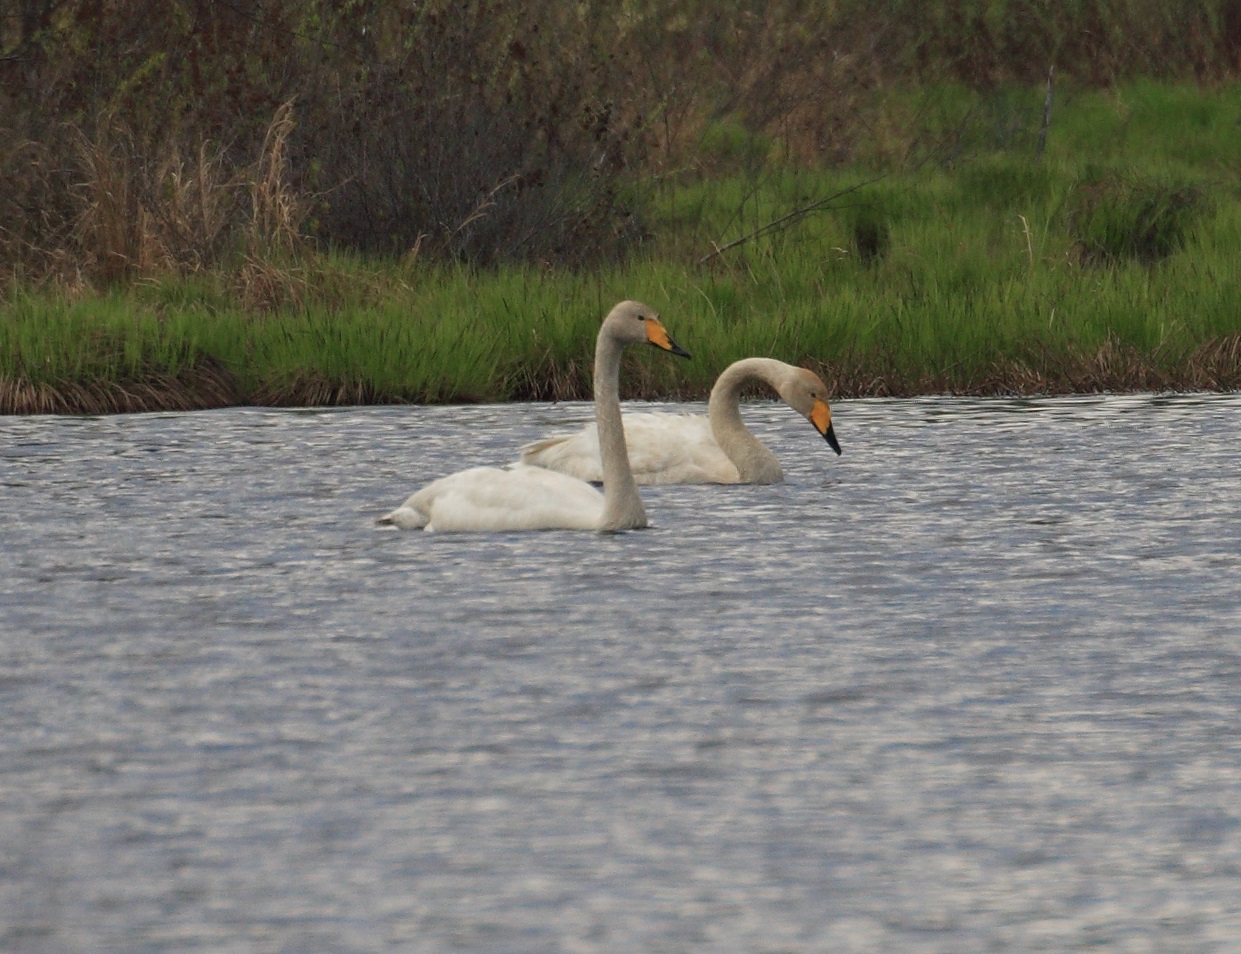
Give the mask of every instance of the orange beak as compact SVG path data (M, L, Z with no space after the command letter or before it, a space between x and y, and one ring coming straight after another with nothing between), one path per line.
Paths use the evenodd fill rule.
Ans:
M809 420L837 454L841 455L842 451L833 428L830 409L824 400L816 400L809 416Z
M665 328L659 320L654 318L648 318L645 323L647 338L649 343L673 354L687 358L691 357L688 351L682 348L673 341Z

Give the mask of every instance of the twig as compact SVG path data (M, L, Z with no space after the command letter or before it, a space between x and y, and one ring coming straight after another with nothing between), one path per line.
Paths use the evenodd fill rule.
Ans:
M499 192L522 178L522 173L514 173L497 184L478 203L475 207L456 227L453 231L454 236L459 234L474 222L484 217L489 209L496 205L495 197Z
M702 265L713 258L753 239L779 229L790 227L800 219L814 212L824 210L830 203L887 177L887 172L791 211L766 224L721 246L713 243L713 250L698 260L697 264Z
M1055 67L1053 62L1049 69L1047 78L1043 120L1037 146L1036 156L1041 159L1044 152L1051 119Z

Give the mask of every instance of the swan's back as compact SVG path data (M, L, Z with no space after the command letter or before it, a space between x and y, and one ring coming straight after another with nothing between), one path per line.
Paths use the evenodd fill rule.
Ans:
M399 507L379 520L404 529L423 529L429 531L500 531L558 529L596 529L603 510L603 495L588 484L563 474L520 464L504 467L476 467L435 480L411 496Z
M772 387L788 405L806 417L839 455L824 384L813 372L771 358L753 357L734 361L718 378L709 397L707 416L647 412L623 415L623 428L634 481L639 484L771 484L784 480L783 470L774 454L745 425L740 412L740 394L745 383L759 379ZM593 483L602 479L598 435L592 424L574 434L545 440L523 446L520 459L527 464L552 469Z
M625 414L624 432L631 467L637 483L645 485L697 483L736 483L739 479L738 470L715 442L708 417L697 415L649 412ZM602 478L598 434L595 425L589 424L574 434L544 440L521 447L521 459L523 463L573 476L578 479L598 483Z

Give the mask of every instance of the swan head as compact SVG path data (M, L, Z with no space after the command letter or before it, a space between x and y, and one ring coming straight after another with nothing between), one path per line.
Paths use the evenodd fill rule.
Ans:
M618 303L605 318L601 332L625 344L647 343L678 356L689 358L691 354L673 341L654 310L641 302L629 300Z
M827 387L817 375L807 369L796 368L777 386L777 391L786 403L805 416L839 456L842 452L833 427L830 407L827 401Z

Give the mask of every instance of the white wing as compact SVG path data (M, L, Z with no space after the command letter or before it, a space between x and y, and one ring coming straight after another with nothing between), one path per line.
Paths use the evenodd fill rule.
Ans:
M413 494L399 507L379 520L404 529L424 529L430 531L495 531L557 529L591 530L598 527L603 509L603 495L592 486L569 476L540 468L516 464L505 467L476 467L440 478Z
M624 418L625 439L635 480L640 484L736 483L739 478L738 470L715 442L707 416L651 412L627 414ZM592 422L573 435L549 439L527 445L520 450L522 463L566 474L585 481L598 482L602 480L598 434Z

